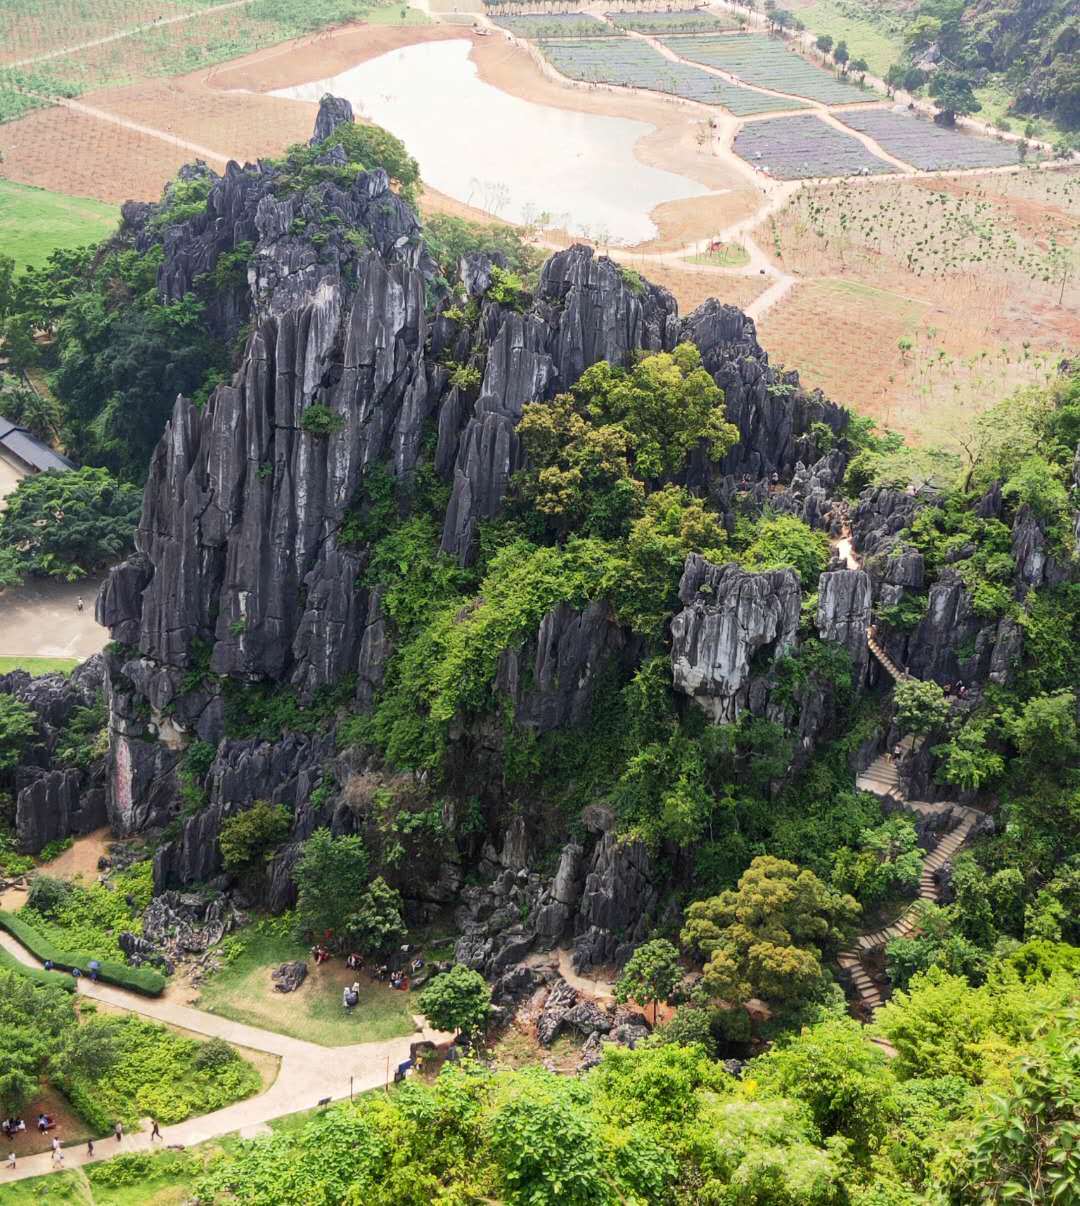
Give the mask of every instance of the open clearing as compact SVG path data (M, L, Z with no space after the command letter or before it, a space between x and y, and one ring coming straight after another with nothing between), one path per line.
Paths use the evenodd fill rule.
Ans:
M831 105L861 102L875 97L819 68L791 49L782 41L758 33L721 37L664 37L662 43L683 58L729 72L747 83L771 89Z
M491 17L493 23L520 37L531 38L616 36L618 31L593 14L581 12L571 13L555 13L527 15L495 15Z
M198 1002L199 1008L226 1018L330 1047L384 1040L413 1033L416 1028L409 1008L411 995L372 980L366 972L351 972L340 958L316 966L307 948L291 939L257 934L243 936L244 950L229 965L203 982ZM298 958L308 962L309 974L302 986L290 995L277 992L269 976L275 966ZM360 1003L351 1011L342 1006L342 988L358 980L360 984Z
M5 254L13 259L17 268L42 265L53 251L61 247L74 247L97 242L111 233L120 217L116 208L93 199L61 195L0 179L0 246Z
M807 384L819 386L834 399L892 425L917 441L948 440L962 421L1011 389L1045 379L1060 356L1080 339L1080 288L1074 262L1080 239L1080 168L974 176L846 182L801 191L758 231L759 241L801 283L761 323L761 339L773 357L801 370Z

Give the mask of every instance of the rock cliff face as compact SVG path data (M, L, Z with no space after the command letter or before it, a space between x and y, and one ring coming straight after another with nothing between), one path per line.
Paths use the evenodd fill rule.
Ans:
M673 679L675 688L691 696L715 722L731 723L748 707L753 663L764 666L792 648L796 642L802 596L797 575L791 569L753 574L734 564L714 565L695 553L689 555L678 591L685 608L671 622Z
M378 170L342 183L340 148L317 149L351 113L346 103L325 97L312 142L324 177L300 190L281 164L231 165L219 179L198 166L190 174L212 180L206 212L166 229L158 289L169 300L223 277L209 324L224 339L251 325L238 370L200 409L181 396L150 467L134 555L113 571L99 598L98 615L114 636L104 666L110 709L108 816L118 834L174 826L154 860L158 890L222 879L218 838L225 819L260 799L283 803L294 815L290 837L267 871L266 899L278 909L294 898L290 874L302 842L319 826L360 833L367 822L348 785L372 772L338 756L332 722L270 741L237 737L228 717L237 694L263 687L310 708L331 688L361 713L377 699L397 639L382 586L364 584L372 549L360 538L373 472L388 472L405 497L422 461L448 488L441 549L467 567L477 553L478 524L497 515L523 458L516 431L525 404L550 400L599 360L627 366L637 353L696 343L741 438L720 464L698 449L682 481L713 501L732 531L739 510L773 507L832 533L845 519L839 488L847 465L847 413L770 366L749 318L713 301L681 319L671 296L579 245L548 259L534 294L508 303L497 285L501 256L473 253L462 260L449 298L412 211ZM616 840L613 817L600 807L579 840L564 844L554 876L534 871L536 824L515 814L503 785L484 782L485 830L444 851L441 865L407 896L413 917L456 904L463 935L459 958L498 975L532 949L572 941L579 969L622 960L665 914L671 891L645 847ZM791 723L790 703L772 699L777 658L795 648L802 596L793 570L756 574L694 556L687 559L671 633L673 685L722 723L748 711ZM545 614L534 634L501 652L491 687L519 728L538 736L584 723L606 674L625 680L642 660L643 646L600 599L578 609L562 603ZM836 571L822 577L816 626L822 637L848 648L863 683L871 595L885 591L887 573ZM855 513L859 535L884 546L906 523L917 500L882 495ZM200 809L180 818L179 787L195 740L213 749ZM832 716L828 691L816 684L794 700L803 751ZM159 235L159 208L126 206L124 219L146 245ZM235 272L238 250L247 255L247 274ZM463 885L466 867L485 885Z

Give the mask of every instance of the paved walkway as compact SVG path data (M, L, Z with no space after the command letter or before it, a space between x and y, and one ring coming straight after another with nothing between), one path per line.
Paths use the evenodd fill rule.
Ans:
M256 1134L269 1120L312 1108L325 1099L338 1100L383 1086L391 1079L396 1065L408 1058L410 1044L422 1038L435 1042L446 1042L453 1036L424 1027L417 1017L418 1033L390 1040L330 1048L221 1018L194 1008L145 997L83 978L77 990L84 996L196 1033L278 1056L282 1060L276 1082L264 1093L198 1118L163 1128L165 1145L189 1146L236 1132ZM122 1152L151 1150L148 1130L126 1136L118 1145L112 1138L96 1141L94 1158L87 1158L85 1146L64 1148L66 1169L108 1158ZM20 1159L15 1171L0 1166L0 1184L53 1172L51 1153L45 1153ZM0 944L27 966L41 966L11 935L0 931Z
M938 817L946 828L924 861L916 899L893 924L860 935L836 957L838 964L848 975L860 1004L870 1014L884 1004L883 986L872 977L864 962L868 956L881 951L893 938L914 936L918 931L922 911L928 903L935 903L940 899L936 875L970 839L982 814L977 810L952 801L934 802L911 800L905 794L896 761L888 754L881 754L855 779L857 787L920 817ZM911 676L895 664L877 640L875 626L867 629L867 646L895 683L908 680ZM835 546L849 569L862 569L861 561L853 547L849 532L845 532ZM909 735L900 744L901 758L913 751L917 745Z

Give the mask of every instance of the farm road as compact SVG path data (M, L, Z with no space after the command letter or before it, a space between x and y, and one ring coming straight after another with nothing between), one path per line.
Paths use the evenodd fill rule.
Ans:
M384 1086L388 1070L409 1057L409 1044L420 1039L442 1043L453 1036L425 1028L420 1033L392 1040L329 1048L228 1020L194 1008L143 997L112 986L91 982L84 976L77 987L81 995L201 1035L278 1056L281 1062L277 1079L266 1092L198 1118L165 1128L165 1144L189 1146L232 1133L257 1134L272 1119L309 1109L328 1097L337 1100ZM152 1150L148 1128L124 1137L121 1143L102 1138L96 1145L95 1157L88 1158L84 1146L64 1148L64 1167L71 1168L105 1159L116 1154ZM16 1170L0 1169L0 1185L54 1171L50 1152L20 1159ZM41 966L10 934L0 932L0 944L25 966Z

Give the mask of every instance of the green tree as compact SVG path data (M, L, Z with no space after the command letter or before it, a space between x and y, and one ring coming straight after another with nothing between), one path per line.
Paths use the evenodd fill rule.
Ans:
M54 400L39 393L31 386L13 377L0 374L0 415L25 428L45 443L50 444L57 438L60 424L60 412Z
M421 992L418 1001L420 1011L434 1028L471 1035L483 1033L491 1014L491 990L480 973L456 963L450 970L435 977Z
M543 1069L533 1067L506 1083L485 1132L504 1187L500 1197L513 1206L540 1206L544 1203L565 1203L569 1206L613 1206L619 1199L609 1179L604 1150L596 1122L569 1081Z
M293 873L297 889L297 925L301 934L309 934L320 940L326 933L343 934L347 932L349 918L368 883L368 856L361 838L355 835L333 836L327 828L320 828L305 843Z
M389 885L381 876L376 876L362 894L356 907L346 922L346 928L351 940L365 953L378 953L406 933L406 929L402 914L403 905L400 893Z
M291 826L291 817L285 806L257 800L250 808L225 818L221 825L219 840L222 863L226 871L237 874L259 874L269 857L288 837Z
M794 1003L804 1000L821 978L823 954L836 948L850 930L860 910L856 901L824 884L813 872L772 856L758 856L741 876L737 888L689 905L681 941L705 957L704 984L713 995L735 1005L757 995L777 1002Z
M757 524L753 540L739 558L746 570L761 572L790 567L795 569L804 588L808 590L816 589L818 579L828 563L829 545L826 533L815 530L796 516L782 515L763 519Z
M850 54L845 40L840 40L836 45L833 54L834 61L840 66L843 73L846 74L848 61L849 63Z
M816 48L821 52L823 56L828 56L832 49L834 44L834 40L832 36L827 34L822 34L817 37L815 41Z
M1080 748L1077 720L1077 697L1074 691L1063 690L1053 693L1036 696L1025 701L1018 713L1010 718L1007 725L1009 735L1024 760L1026 773L1036 773L1055 770L1075 762Z
M896 721L903 732L916 735L924 735L945 726L949 718L950 708L942 687L932 680L923 680L908 678L897 683L894 689L894 701L896 705Z
M814 1123L824 1137L842 1135L854 1142L856 1158L866 1162L881 1143L891 1116L894 1083L882 1050L869 1041L864 1026L848 1018L836 1018L807 1027L753 1061L748 1073L765 1091L805 1102L810 1108Z
M388 131L377 125L365 123L343 123L335 128L320 147L342 146L350 162L361 165L369 170L381 168L398 187L400 194L413 205L417 204L422 187L418 163L408 152L403 142Z
M19 765L26 747L33 738L37 730L36 714L26 703L9 694L0 694L0 775L13 771Z
M973 1123L964 1127L960 1145L947 1150L934 1168L934 1181L948 1191L948 1201L959 1203L1065 1203L1080 1200L1080 1143L1077 1138L1077 1085L1080 1080L1080 1014L1074 1007L1052 1021L1046 1035L1023 1054L1004 1092L986 1098Z
M17 1115L38 1090L40 1080L55 1053L77 1025L72 996L56 986L39 986L19 972L0 968L0 1112L5 1118Z
M18 564L22 573L74 580L122 558L131 547L141 505L141 493L136 487L117 481L106 469L86 467L70 472L51 471L24 478L6 500L6 507L0 514L0 545L18 549Z
M59 1079L74 1076L95 1080L110 1074L121 1057L120 1024L117 1018L102 1017L93 1019L72 1031L54 1061L54 1069Z
M929 90L936 103L938 111L934 120L946 126L954 126L956 117L981 111L982 106L974 94L970 80L958 72L948 68L941 68L932 76Z
M653 1020L655 1025L659 1001L668 997L680 981L682 973L677 950L672 943L664 939L654 939L643 944L636 949L626 964L614 988L615 999L622 1004L633 999L643 1003L653 1003Z
M692 451L704 444L714 459L722 458L738 439L738 429L725 420L722 393L702 366L696 346L685 342L670 353L647 354L627 370L602 361L587 369L570 391L551 402L527 404L517 430L528 455L529 468L517 478L522 503L540 512L557 536L572 530L610 537L624 535L631 520L640 515L648 484L658 485L683 470Z

